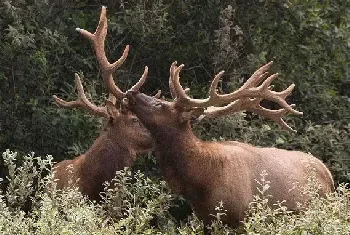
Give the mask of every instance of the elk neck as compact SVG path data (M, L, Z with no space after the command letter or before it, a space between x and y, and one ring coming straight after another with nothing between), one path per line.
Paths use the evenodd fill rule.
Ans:
M196 137L191 128L190 122L186 122L178 127L169 126L155 127L150 130L155 141L157 149L162 152L171 152L170 149L176 149L181 152L183 150L192 149L196 144L196 143L202 141Z
M164 176L169 184L171 189L176 193L183 194L186 198L196 200L201 200L201 195L205 192L205 187L203 184L203 177L209 177L207 176L203 176L204 168L208 166L207 162L216 162L218 159L211 159L211 155L207 153L208 149L204 148L207 144L196 137L192 130L189 122L179 129L169 129L160 131L154 130L154 132L158 132L158 135L154 135L155 143L155 152L157 161ZM216 164L212 163L209 166Z
M110 136L109 131L103 133L96 139L92 145L85 154L85 162L100 164L103 163L107 170L109 169L113 171L114 175L116 170L122 169L126 166L130 166L136 158L136 153L133 149L122 137Z

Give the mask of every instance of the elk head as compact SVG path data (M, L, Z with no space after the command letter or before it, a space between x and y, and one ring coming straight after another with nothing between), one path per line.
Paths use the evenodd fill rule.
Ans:
M112 180L115 175L116 171L121 170L131 165L134 161L138 153L148 151L153 148L153 139L147 129L140 123L138 118L126 108L123 100L126 96L125 92L121 91L114 82L113 73L120 67L127 57L129 49L129 45L125 47L122 57L113 63L109 63L104 50L104 43L107 32L107 27L106 8L102 7L99 23L94 34L82 29L76 29L80 34L91 42L94 51L105 83L110 90L108 98L104 106L97 106L88 100L85 94L81 80L78 74L75 74L75 81L78 93L77 100L67 102L53 95L55 103L62 107L71 108L82 108L94 115L105 118L105 125L100 135L94 142L87 152L71 160L64 160L55 165L54 170L54 176L57 181L57 188L61 189L69 185L70 179L74 182L79 179L78 184L79 190L93 200L100 200L100 192L104 190L103 182ZM130 90L137 91L144 82L149 68L145 67L144 72L140 79ZM72 170L67 170L68 166L72 166ZM158 92L157 97L161 94Z
M99 116L105 118L105 125L103 129L103 133L107 133L112 141L115 140L127 142L137 152L142 152L150 150L152 147L152 139L147 129L141 124L136 116L126 108L123 100L126 96L124 92L119 89L114 82L113 74L123 63L126 59L129 51L129 46L127 45L124 50L123 54L118 60L113 63L109 63L105 53L104 46L105 39L107 32L107 28L106 7L102 7L99 23L94 34L91 33L83 29L76 29L82 36L90 41L95 53L105 84L111 89L107 100L105 106L99 107L90 102L85 95L81 80L78 74L75 74L75 81L78 93L78 100L67 102L53 95L56 104L63 107L70 108L81 108L86 110L95 116ZM140 79L131 89L137 91L144 82L148 72L147 65Z
M273 64L271 62L261 67L246 81L244 85L237 90L229 94L218 94L216 88L218 83L224 72L223 70L215 76L211 85L209 92L209 97L206 99L194 99L189 97L186 89L183 89L179 81L179 74L184 65L177 67L175 61L171 66L170 70L169 85L173 101L170 102L147 96L136 91L131 90L127 92L128 104L131 109L141 120L151 132L161 125L170 128L178 127L179 128L189 128L189 120L194 119L212 118L220 116L227 115L240 111L246 110L268 118L272 120L282 127L288 130L293 130L290 126L283 121L282 116L288 112L300 115L302 113L293 109L294 105L289 105L285 100L288 95L293 91L294 84L290 85L285 91L277 92L272 90L271 82L279 75L277 73L267 77L267 70ZM264 99L275 102L281 106L281 109L273 110L262 107L259 103Z

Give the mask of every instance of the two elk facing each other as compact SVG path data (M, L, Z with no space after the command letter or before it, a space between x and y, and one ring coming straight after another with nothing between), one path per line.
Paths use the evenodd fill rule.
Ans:
M128 103L129 107L151 133L155 143L155 151L157 160L163 174L171 189L175 192L183 195L191 204L196 214L206 225L210 223L213 217L211 215L216 213L214 209L221 200L227 212L222 221L233 227L238 227L245 216L254 195L258 194L256 181L261 178L260 173L265 170L271 183L268 194L272 195L269 204L285 201L285 206L290 210L299 210L298 203L306 203L308 198L297 189L293 189L297 183L301 186L306 186L309 169L314 169L317 181L320 185L319 195L324 196L333 191L334 187L332 177L326 166L319 160L312 155L297 151L289 151L281 149L256 147L251 145L234 141L202 141L195 136L191 128L190 119L195 118L211 118L245 110L267 117L286 129L292 130L282 119L283 115L288 112L295 114L302 114L293 109L294 105L289 105L285 100L294 88L294 83L284 91L278 92L272 90L271 82L276 78L277 74L267 76L267 70L271 66L271 62L261 67L237 90L229 94L217 94L216 88L223 71L216 75L210 87L209 98L205 99L193 99L188 96L179 82L179 74L184 65L177 67L175 61L170 68L169 86L174 102L169 102L145 95L136 91L127 91ZM262 107L259 103L264 99L272 101L280 105L281 109L277 110L272 110Z
M114 83L113 78L113 74L118 67L123 63L128 54L129 46L126 47L122 56L119 60L111 64L107 60L104 49L104 42L107 32L107 27L106 8L102 7L99 23L95 33L92 34L85 30L78 29L79 33L90 41L95 52L103 78L105 83L113 83L113 94L110 93L105 106L101 107L96 106L88 100L85 94L79 75L75 73L75 81L78 92L78 100L67 102L55 96L54 97L56 103L60 106L68 108L82 108L97 116L103 117L106 123L100 135L84 155L79 156L72 160L65 160L59 163L54 166L54 179L56 179L58 190L67 187L70 182L77 183L78 189L92 200L100 200L100 192L104 190L103 183L114 178L116 171L121 170L130 165L135 161L137 154L151 150L153 146L153 141L149 132L139 121L135 115L126 109L122 101L125 95ZM143 83L147 75L147 66L144 73L138 83L130 89L137 90Z

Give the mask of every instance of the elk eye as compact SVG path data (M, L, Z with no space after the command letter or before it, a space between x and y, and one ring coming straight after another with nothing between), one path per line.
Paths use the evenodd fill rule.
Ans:
M137 123L135 122L139 122L138 118L132 118L132 122Z
M162 103L160 102L158 102L154 104L156 105L154 106L158 107L162 106Z

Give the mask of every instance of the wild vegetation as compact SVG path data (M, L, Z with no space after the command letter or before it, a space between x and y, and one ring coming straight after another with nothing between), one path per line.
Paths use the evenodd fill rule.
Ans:
M55 189L52 175L43 176L44 171L49 171L52 165L52 157L48 156L44 158L38 157L33 154L24 155L22 163L18 164L19 154L7 150L2 156L9 171L7 178L9 183L5 190L0 192L0 234L131 234L203 234L203 225L194 214L184 221L177 221L168 209L176 205L176 197L172 195L164 181L144 174L139 171L131 171L127 169L117 172L115 177L111 183L106 185L105 191L102 195L103 201L98 204L90 201L79 192L77 188L73 186L60 190ZM350 228L350 192L344 185L340 185L336 191L326 199L317 197L317 186L311 173L307 187L301 188L302 192L310 196L309 208L299 214L293 214L281 203L272 208L268 206L270 185L269 176L266 172L261 172L261 178L259 182L259 193L254 199L250 207L250 216L246 218L240 229L233 230L221 223L221 218L225 212L222 204L218 203L215 214L213 214L214 221L209 227L213 234L349 234Z
M83 81L88 97L100 104L106 99L97 63L89 45L74 30L78 27L93 31L97 23L101 4L108 6L109 32L106 45L109 58L119 58L126 44L130 45L129 58L117 73L119 87L124 90L137 81L145 65L149 67L148 81L142 89L148 95L161 88L166 99L170 97L168 88L169 66L174 60L186 64L182 77L182 83L191 88L191 95L197 98L206 97L207 88L212 76L221 70L227 71L219 85L220 91L227 92L240 86L257 67L271 60L275 62L271 69L280 73L280 78L275 81L276 90L281 90L291 83L295 83L296 87L288 102L297 104L299 110L305 114L301 117L287 117L287 121L298 133L292 133L282 130L274 124L249 113L240 113L236 115L202 122L194 127L197 134L202 140L236 140L261 146L274 146L281 148L309 152L318 157L329 167L339 188L336 194L327 199L315 199L310 201L310 209L298 215L288 213L281 207L267 209L268 190L255 201L242 229L248 234L349 234L349 192L343 184L350 182L350 24L349 0L320 1L282 0L248 0L205 0L179 1L159 0L101 1L1 0L0 5L0 104L0 151L5 153L0 161L0 178L4 179L0 199L0 231L6 234L51 233L84 234L90 233L153 234L200 234L203 228L197 217L178 216L185 203L182 199L175 199L161 178L152 156L141 157L132 169L118 173L114 182L119 186L115 191L109 189L104 203L94 204L71 188L58 195L53 188L43 190L50 180L50 176L38 176L50 169L52 162L72 158L85 152L96 138L103 121L78 110L64 110L53 105L52 94L68 100L75 100L72 73L79 73ZM240 231L231 231L218 221L212 225L213 234L234 234ZM34 155L24 154L32 151L43 156L50 154L54 157L37 159ZM13 165L14 154L5 149L18 152L15 159L19 167ZM119 197L123 197L122 205L115 204ZM219 210L215 216L219 218L223 212ZM275 108L272 104L266 102L266 107ZM269 181L268 174L264 180Z

